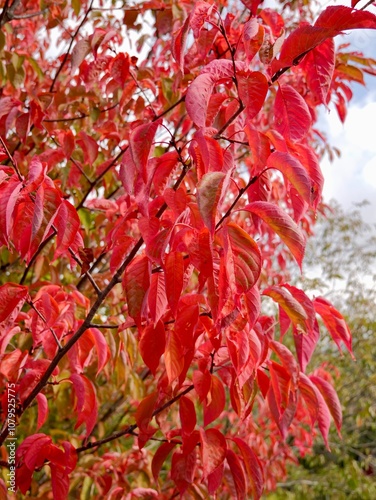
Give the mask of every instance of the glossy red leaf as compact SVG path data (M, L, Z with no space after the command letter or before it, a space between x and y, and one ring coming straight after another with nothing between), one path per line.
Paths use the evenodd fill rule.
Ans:
M310 375L309 378L315 385L319 390L323 397L328 407L338 432L338 434L341 438L342 416L342 410L340 402L337 394L334 388L329 382L322 378L316 375Z
M146 183L148 179L148 172L147 165L150 152L154 139L155 135L162 120L158 120L151 123L146 123L138 126L132 131L130 139L130 153L136 168L136 171L142 175L142 180Z
M226 458L228 464L232 475L235 486L236 492L236 496L237 500L246 500L246 479L244 470L239 459L235 453L231 449L227 449Z
M195 428L197 420L196 416L196 412L194 404L192 400L185 396L182 396L179 401L179 414L181 423L182 431L187 434L191 434Z
M184 258L181 252L172 251L166 255L164 267L165 275L166 296L167 296L168 303L174 316L176 316L179 300L183 289L184 275L185 268L184 267Z
M205 427L211 423L218 418L221 414L225 407L226 397L224 388L223 384L217 376L213 375L211 377L211 385L209 393L208 392L207 402L204 406L204 425Z
M236 437L231 439L235 442L239 449L243 458L244 465L247 473L247 477L251 484L252 493L253 497L256 500L260 499L263 492L264 485L263 472L262 466L259 460L256 455L247 443L243 439Z
M308 407L312 421L317 417L318 426L326 446L329 451L330 449L328 439L330 424L330 411L322 394L313 381L302 372L300 375L300 389Z
M268 202L256 201L245 206L242 210L249 211L261 218L273 231L275 231L282 240L288 247L293 255L299 266L301 269L306 243L305 236L297 224L291 219L287 213L282 210L279 206Z
M39 393L36 397L38 408L38 413L37 426L36 430L38 431L43 425L46 421L48 416L48 404L46 396L42 393Z
M251 238L247 232L234 222L230 222L224 226L224 231L227 242L228 240L227 255L228 262L227 267L228 277L230 284L232 281L237 293L244 293L249 291L256 283L261 273L262 257L258 246L255 241Z
M256 71L237 75L239 97L245 106L245 112L248 119L254 118L262 108L269 88L268 81L263 73Z
M75 430L83 424L86 426L86 436L90 435L96 423L98 414L96 391L95 387L91 380L81 374L75 374L75 373L70 376L70 380L72 381L76 396L76 403L75 407L77 414L77 421L75 425Z
M332 32L336 34L345 30L354 29L376 29L376 15L366 10L355 10L349 7L340 5L341 6L330 6L320 13L315 23L315 27L322 27L329 28Z
M164 442L159 447L153 455L151 467L153 476L155 481L158 482L158 477L161 470L165 461L170 453L176 445L176 443Z
M287 289L296 300L300 303L307 315L307 319L305 324L306 328L302 330L299 329L298 325L294 325L293 331L294 339L298 360L302 371L304 372L316 346L320 336L319 326L316 317L316 312L313 303L303 291L286 283L282 286Z
M312 188L311 181L307 172L307 171L296 158L289 153L276 151L269 156L267 162L267 167L270 168L279 170L294 187L301 197L310 205L312 204Z
M199 397L200 402L204 401L208 394L211 386L211 375L209 371L202 372L196 369L193 373L193 381L194 387L196 392Z
M281 306L296 327L302 330L307 331L307 324L308 316L305 310L298 300L291 295L285 288L277 286L272 286L267 288L263 291L263 295L269 296L270 297Z
M126 294L129 314L136 322L140 321L144 300L148 290L150 282L150 275L151 273L150 262L147 256L140 255L134 258L131 264L127 268L124 274L123 281L123 285Z
M64 468L57 465L50 463L51 475L51 479L52 491L54 500L66 500L69 492L69 476L66 472Z
M165 329L162 321L159 320L154 324L147 325L142 331L139 346L141 356L146 365L155 376L155 374L159 365L160 359L165 350L166 341L165 338Z
M327 329L338 348L342 353L341 347L342 341L350 353L353 359L355 359L352 350L352 337L351 332L344 318L334 306L328 301L322 297L317 297L313 302L316 311L321 317Z
M172 54L178 65L181 72L184 73L184 54L187 37L188 33L190 17L188 16L185 20L183 24L179 29L176 34L173 34L172 39L172 47L171 45Z
M19 310L22 306L28 296L28 287L14 283L8 282L1 286L0 287L0 324L4 321L11 315L14 310Z
M115 56L111 63L111 74L114 79L120 86L124 86L129 75L129 69L130 63L128 54L121 52Z
M220 466L226 457L227 449L227 444L224 436L217 428L212 428L205 430L200 428L201 450L201 454L203 469L203 477L206 479L208 475L215 471L216 468Z
M196 449L194 449L189 453L184 453L178 450L173 453L171 463L171 478L175 483L181 495L186 491L188 487L194 480L195 470L196 470L197 454Z
M329 38L308 53L302 62L302 66L305 70L308 85L315 98L315 103L320 104L327 104L327 99L333 76L335 64L335 47L333 38Z
M138 406L135 415L135 419L138 426L141 432L146 432L153 417L153 413L155 408L158 397L158 392L154 392L143 399Z
M179 339L176 334L174 330L167 333L167 341L165 349L164 358L165 365L168 378L170 383L179 377L184 367L184 363L183 359L184 357L183 348Z
M284 136L294 141L298 141L306 136L311 126L312 118L308 107L304 99L292 86L285 84L279 85L274 103L274 121L276 129Z
M166 312L168 304L166 293L165 282L165 278L164 273L154 273L151 277L149 292L147 298L150 316L154 324L156 324Z
M67 252L73 243L79 230L80 222L76 209L67 200L63 200L56 215L53 219L53 223L57 231L57 237L56 250L53 258L56 259L61 255Z
M110 356L109 349L105 338L102 332L97 328L92 327L85 332L85 334L89 335L93 344L95 345L98 359L97 364L97 370L96 374L97 377L109 360Z

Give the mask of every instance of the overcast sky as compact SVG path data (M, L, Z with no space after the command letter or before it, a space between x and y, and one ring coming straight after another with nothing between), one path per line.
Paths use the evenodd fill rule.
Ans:
M366 87L356 83L352 86L354 97L350 103L347 117L345 123L341 123L333 105L330 111L321 108L320 123L327 134L330 144L338 148L341 152L341 156L330 163L327 156L321 164L325 178L324 197L327 202L331 198L335 198L346 208L351 208L354 203L360 202L365 199L369 201L370 205L363 209L364 216L368 222L376 223L376 129L374 123L376 112L376 76L365 75ZM355 50L363 52L365 57L376 57L376 30L366 30L364 31L355 31L350 35L346 35L346 41L350 41Z

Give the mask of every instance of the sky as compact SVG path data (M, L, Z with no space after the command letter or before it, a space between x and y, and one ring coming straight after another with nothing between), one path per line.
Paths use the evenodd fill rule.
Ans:
M323 196L326 202L333 198L338 200L345 209L351 209L355 204L367 199L370 204L362 209L363 217L367 222L376 224L376 129L375 125L376 107L376 76L365 75L366 86L355 83L352 87L354 94L349 106L346 120L344 124L341 123L333 105L329 111L321 108L319 125L326 133L330 144L341 151L341 156L331 163L326 156L321 164L325 180ZM366 30L348 34L340 40L350 41L354 50L363 52L365 57L376 57L376 31Z

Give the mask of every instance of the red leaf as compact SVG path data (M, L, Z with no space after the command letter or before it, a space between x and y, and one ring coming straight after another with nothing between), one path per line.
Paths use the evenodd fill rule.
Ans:
M337 346L340 352L342 352L341 347L341 342L343 342L353 358L355 360L352 349L352 338L350 330L344 318L334 306L327 300L321 297L317 297L313 302L316 311L321 317L326 327Z
M308 106L302 96L290 85L285 84L283 85L279 85L274 103L274 113L275 127L283 136L287 137L293 141L298 141L306 136L311 126L312 121Z
M38 408L38 412L37 429L35 430L39 430L43 425L46 421L48 416L48 404L47 399L45 395L41 393L39 393L36 397Z
M305 331L300 331L295 324L293 331L296 350L301 369L304 372L310 360L320 336L319 326L316 318L316 314L313 303L302 290L284 283L283 287L287 289L303 308L307 314L306 327Z
M329 431L330 425L330 412L323 396L317 387L313 383L312 385L313 389L316 395L317 401L317 414L318 426L324 440L326 447L330 451L328 440Z
M314 375L310 375L309 377L319 390L323 397L328 407L337 429L339 435L341 438L342 415L342 411L340 402L337 394L335 390L329 382L318 376Z
M231 449L227 449L226 458L230 468L231 473L233 477L234 482L236 491L236 496L238 500L246 500L246 479L245 475L244 470L239 459L235 453Z
M98 357L96 377L100 373L108 361L110 356L109 349L106 340L104 336L100 330L96 328L91 328L86 331L84 335L89 335L93 344L95 345Z
M72 374L70 377L74 387L76 396L76 409L78 417L74 428L76 429L85 422L86 429L86 436L88 437L91 433L96 423L98 410L97 405L96 393L94 385L88 378L81 374Z
M287 245L301 269L304 254L306 241L304 236L301 230L291 218L278 206L272 203L258 201L260 202L253 202L245 206L242 210L250 211L261 218L274 231L279 235L283 242Z
M260 499L263 491L264 485L263 474L263 470L260 462L256 455L246 442L240 438L236 437L232 439L237 445L242 455L247 474L247 478L250 479L253 497L256 500Z
M245 302L247 310L248 316L248 322L249 328L253 328L260 314L261 310L261 300L259 288L255 286L249 290L245 295Z
M160 471L167 457L172 450L176 445L176 443L165 442L161 444L154 454L152 461L151 467L153 476L155 481L157 482Z
M245 107L245 111L248 119L254 118L262 108L269 88L268 82L265 76L260 72L256 71L237 75L239 96Z
M83 151L84 155L84 162L87 164L92 165L95 161L98 155L98 144L92 137L88 135L82 130L79 133L79 138L77 142L81 147Z
M222 190L225 174L221 172L210 172L203 175L197 187L197 201L201 217L213 236L215 229L215 223L217 212L217 207L222 195Z
M68 251L68 249L72 246L80 227L80 221L76 209L67 200L63 200L56 215L53 219L53 223L57 231L57 239L56 250L53 259L54 260Z
M257 244L248 234L248 233L235 223L231 222L224 226L224 231L229 244L226 251L228 261L227 268L229 283L233 282L233 285L239 294L247 292L256 284L261 272L262 258L261 253Z
M145 363L150 370L155 375L158 367L160 358L164 352L166 343L165 336L165 329L162 321L157 321L155 325L148 325L142 330L141 337L139 344L140 353Z
M194 480L195 471L196 467L197 457L196 449L193 449L190 453L186 454L182 452L176 450L173 454L171 464L171 478L175 483L181 495L185 492L188 487Z
M208 402L204 406L204 425L205 427L211 423L220 416L225 406L226 399L225 392L223 384L217 376L211 375L211 384L210 391L208 395Z
M150 262L147 256L136 256L126 270L123 279L123 286L127 297L128 311L129 315L134 319L136 323L139 323L143 306L145 296L149 287L151 270L150 267Z
M184 53L185 47L189 26L189 21L190 19L188 15L183 24L176 34L172 34L172 43L171 48L172 54L174 58L178 64L180 70L184 75Z
M201 453L203 468L203 478L206 479L208 475L215 471L216 468L220 466L226 457L227 449L227 444L225 438L221 432L215 428L211 428L206 430L200 428L201 448Z
M270 297L281 306L296 327L301 330L307 331L307 324L308 316L306 312L298 300L293 297L287 290L281 287L277 286L272 286L267 288L263 291L263 295L269 296Z
M142 400L137 408L135 415L135 419L138 426L141 432L147 432L150 422L153 418L153 414L158 397L158 392L154 392Z
M184 277L184 262L183 253L172 251L166 255L164 268L165 274L165 282L167 299L172 312L175 317L177 312L178 304L183 287Z
M59 466L51 463L50 465L51 473L51 479L52 491L54 500L66 500L68 496L69 490L69 476L66 472L65 468Z
M148 172L147 165L150 152L156 132L161 122L161 118L155 122L143 124L138 126L132 131L130 139L130 153L136 168L137 172L141 174L144 182L146 183L148 179Z
M311 181L306 170L296 158L289 153L276 151L269 156L267 162L267 167L270 168L279 170L295 188L301 197L310 205L312 205Z
M150 287L147 299L149 308L150 317L154 324L156 324L166 312L168 303L166 294L165 285L165 278L164 273L154 273L151 277Z
M129 75L129 66L130 66L128 54L121 52L115 56L111 63L111 75L114 79L120 86L124 86Z
M188 88L185 101L187 111L189 116L196 125L201 128L205 127L207 111L209 100L216 82L214 76L208 73L204 73L199 75L191 84Z
M4 321L10 316L13 311L17 309L17 314L20 309L28 296L28 288L24 286L13 283L8 282L0 287L0 324Z
M175 330L173 330L168 333L167 338L167 344L165 350L164 358L166 370L168 378L170 384L180 375L184 367L184 363L183 358L184 357L183 348L179 340L176 335Z
M207 371L203 372L196 369L193 373L193 381L194 387L196 392L199 397L200 403L206 398L211 386L211 374Z
M376 29L376 16L371 12L363 10L355 10L349 7L343 6L329 6L322 12L320 14L315 23L315 27L324 27L330 29L332 33L337 34L345 30L354 29L363 29L367 28L372 29Z
M183 433L191 434L195 428L197 420L196 417L196 412L194 404L191 399L184 396L180 398L179 405L179 412L182 429Z
M331 85L335 64L335 47L333 38L330 38L309 52L304 59L301 66L305 69L307 81L309 87L315 98L315 104L327 104L327 97Z

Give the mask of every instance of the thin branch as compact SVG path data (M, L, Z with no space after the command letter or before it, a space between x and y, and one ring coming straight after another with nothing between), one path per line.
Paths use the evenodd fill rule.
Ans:
M126 435L134 435L134 431L138 428L138 424L132 424L124 429L113 434L107 437L94 442L87 443L87 444L81 447L76 449L76 453L80 453L102 445L115 440ZM194 389L194 385L192 384L176 396L168 401L163 405L154 411L152 415L154 417L169 407L177 401L182 397Z
M43 314L39 311L35 305L32 300L26 302L30 305L30 306L42 320L50 331L55 341L58 346L59 350L63 349L58 338L52 327L49 327L47 323L47 321Z
M38 247L38 248L30 260L30 261L25 269L23 274L19 283L20 284L22 285L26 279L28 273L32 266L33 266L36 259L46 245L53 239L56 234L56 232L52 232L44 241L42 241Z
M90 271L89 270L85 273L87 277L92 285L98 296L100 296L101 292L101 290L96 283L94 279L91 275ZM81 261L77 257L71 248L69 246L69 252L74 260L76 261L78 265L82 268L83 265Z
M80 30L86 21L89 14L91 12L94 1L95 0L91 0L90 4L81 22L73 35L69 44L68 49L54 77L50 87L49 91L52 92L54 91L54 87L60 74L68 59L69 54L74 42L74 41Z
M19 178L20 182L23 182L24 180L18 168L17 164L10 153L6 144L2 137L0 135L0 141L14 169L16 173L18 178Z
M214 139L218 139L227 128L242 112L245 108L244 104L241 101L238 109L227 121L222 127L213 137Z
M75 207L77 211L82 208L87 198L91 192L104 176L117 162L123 155L127 150L129 146L126 146L125 148L121 150L113 160L101 173L95 180L96 181L91 181L89 189L87 190L82 198L76 207Z
M89 326L89 328L107 329L118 329L120 325L104 324L91 323Z
M47 11L47 9L43 9L42 11L35 12L27 14L17 15L13 15L13 19L16 20L20 20L27 19L41 15L45 12Z

